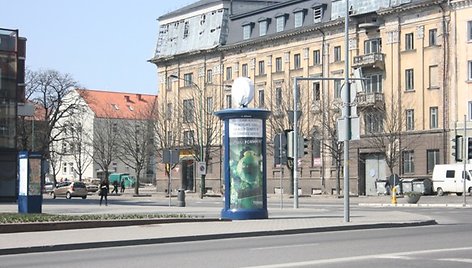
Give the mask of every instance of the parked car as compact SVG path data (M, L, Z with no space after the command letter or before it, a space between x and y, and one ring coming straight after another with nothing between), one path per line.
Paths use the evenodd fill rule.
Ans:
M87 184L86 185L87 192L91 192L93 193L98 191L98 185L89 183Z
M49 194L53 192L55 185L54 187L54 183L48 182L46 182L43 187L43 193L45 193Z
M54 190L51 194L52 198L54 199L59 196L64 196L68 199L70 199L73 197L81 197L82 199L86 199L88 194L87 189L85 183L81 182L62 182L58 184L57 184L55 189Z

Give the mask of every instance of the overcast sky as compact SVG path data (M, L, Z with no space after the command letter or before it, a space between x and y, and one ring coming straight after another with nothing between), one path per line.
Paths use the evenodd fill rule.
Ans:
M0 28L18 29L21 37L27 37L27 67L33 70L46 69L54 69L60 72L71 74L83 87L102 90L156 94L158 89L156 66L147 62L154 54L158 33L158 23L156 19L162 15L197 1L198 0L0 0L1 13L0 20Z

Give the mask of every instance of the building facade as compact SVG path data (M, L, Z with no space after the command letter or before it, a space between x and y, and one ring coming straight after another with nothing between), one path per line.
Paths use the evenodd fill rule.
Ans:
M364 84L354 83L350 88L356 92L353 104L359 117L360 140L351 142L349 163L351 184L350 194L377 195L376 182L397 173L402 177L430 177L435 164L454 162L451 138L463 134L465 114L466 128L470 127L472 108L468 89L471 81L471 40L472 16L471 1L429 1L419 0L375 1L351 0L348 56L351 76L364 78ZM343 78L345 73L345 37L344 27L345 1L297 1L293 0L270 4L257 9L237 13L225 6L225 1L214 1L216 11L224 14L220 27L225 34L218 45L163 55L167 43L159 37L158 48L152 62L156 64L160 81L161 101L168 103L178 103L190 98L185 96L186 92L199 91L204 99L213 98L213 110L231 108L231 93L227 88L237 76L251 77L255 84L255 99L251 106L272 110L272 116L268 124L268 193L290 189L290 170L273 165L273 139L275 134L291 128L289 117L294 98L292 91L294 77L314 78L298 85L297 101L301 110L300 127L302 134L310 140L309 152L299 163L299 191L304 194L335 193L343 183L339 181L342 173L342 144L337 141L337 119L341 116L343 80L324 80L324 78ZM190 8L181 9L188 17L165 16L165 21L160 19L162 30L176 20L192 29L191 17L200 16L199 0ZM221 169L213 169L207 176L206 187L214 191L221 185ZM184 42L184 31L176 33L172 42ZM209 106L205 101L195 101L197 107ZM215 132L221 136L221 126L214 125ZM212 145L217 148L222 141L215 139ZM218 154L214 153L210 158L219 159ZM202 140L206 140L206 135L202 132Z
M53 144L51 159L50 177L55 177L56 181L71 180L84 180L103 177L107 169L109 173L128 173L132 176L137 177L137 169L140 173L140 181L146 183L153 183L155 179L155 168L156 156L154 152L154 110L158 97L154 95L79 89L75 89L67 97L67 102L77 104L73 116L65 116L59 123L61 129L55 129L60 137L57 143Z
M26 39L19 36L19 30L0 29L0 201L5 200L9 201L16 200L17 192L17 161L18 157L17 136L16 130L17 126L17 117L19 114L19 104L25 102L25 84L24 86L25 73Z

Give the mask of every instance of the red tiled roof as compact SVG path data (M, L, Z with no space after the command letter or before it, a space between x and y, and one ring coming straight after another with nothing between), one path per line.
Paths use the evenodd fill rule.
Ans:
M130 93L105 91L82 89L77 89L78 94L83 98L98 118L109 118L132 119L143 119L149 116L152 110L152 107L157 107L157 95Z

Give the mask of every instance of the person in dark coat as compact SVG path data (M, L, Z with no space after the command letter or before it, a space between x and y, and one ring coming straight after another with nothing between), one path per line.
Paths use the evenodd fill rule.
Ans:
M125 181L123 178L121 181L121 193L124 193L125 189Z
M119 187L118 181L115 180L113 183L113 187L114 187L111 193L115 193L118 194L118 185Z
M109 183L108 179L105 179L101 181L100 186L100 207L104 198L105 200L105 204L107 207L107 197L109 189Z

